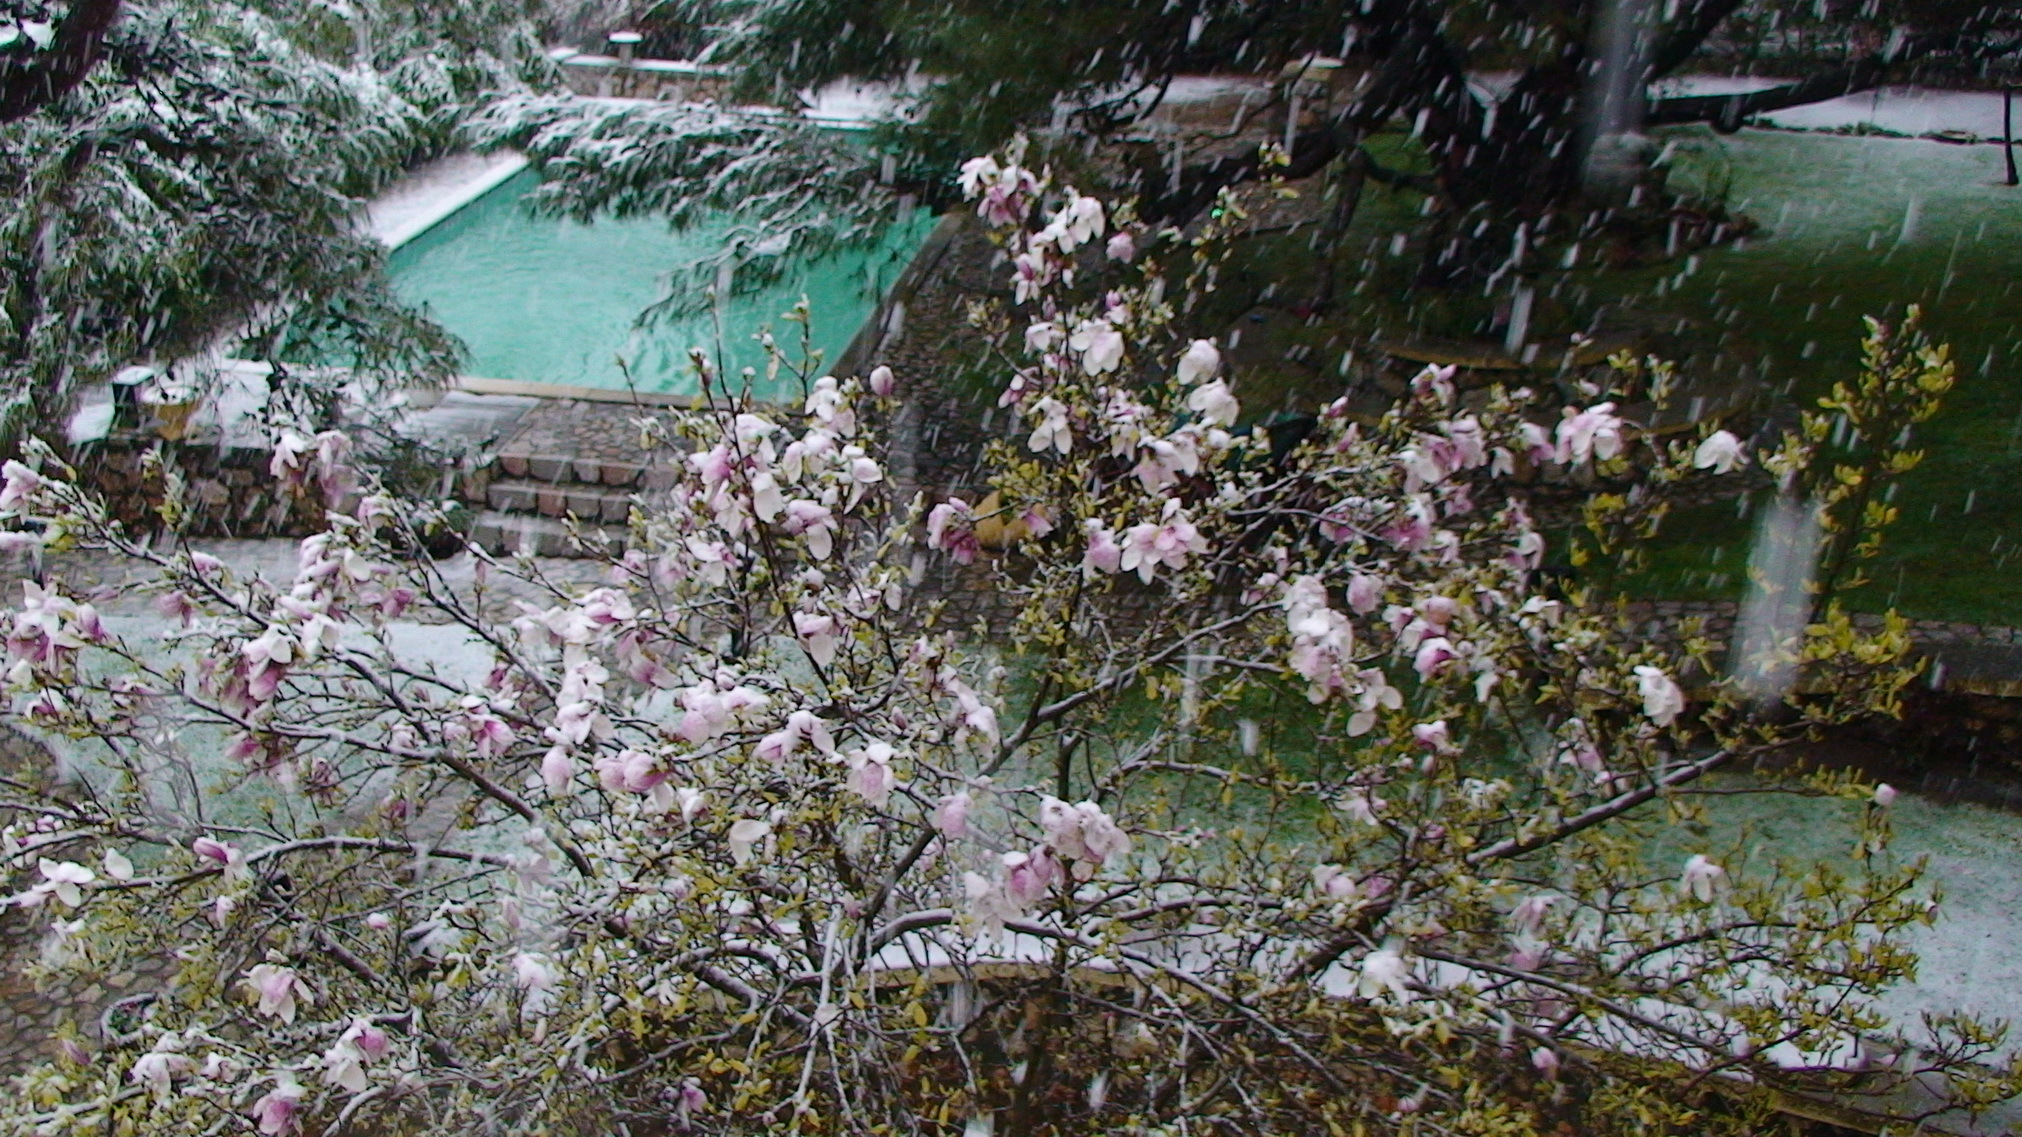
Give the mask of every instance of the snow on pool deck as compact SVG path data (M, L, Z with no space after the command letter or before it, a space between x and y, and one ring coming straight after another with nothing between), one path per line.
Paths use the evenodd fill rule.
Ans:
M362 230L389 248L397 248L525 168L528 160L519 154L483 155L461 152L430 161L408 172L364 208Z

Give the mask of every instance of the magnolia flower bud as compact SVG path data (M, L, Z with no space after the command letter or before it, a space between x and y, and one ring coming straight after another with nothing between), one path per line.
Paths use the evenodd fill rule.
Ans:
M1898 795L1898 791L1887 783L1877 784L1873 791L1872 800L1876 806L1885 808L1893 804Z
M936 809L933 818L933 825L943 836L951 840L963 838L968 833L969 825L968 821L971 804L970 794L965 791L945 797Z

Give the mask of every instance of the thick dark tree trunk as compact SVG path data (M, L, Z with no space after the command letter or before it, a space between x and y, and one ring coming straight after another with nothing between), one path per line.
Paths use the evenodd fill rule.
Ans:
M122 0L76 0L57 28L50 49L24 62L12 62L0 67L0 122L15 121L59 99L83 81L102 54L105 39L120 14Z

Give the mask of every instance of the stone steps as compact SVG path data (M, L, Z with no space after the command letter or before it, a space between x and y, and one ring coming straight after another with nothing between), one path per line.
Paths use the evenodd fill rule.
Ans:
M545 482L528 479L506 478L491 481L486 489L483 504L491 510L503 513L534 514L555 519L572 514L584 522L599 522L622 525L628 521L634 493L627 489L615 489L578 482Z
M587 485L634 486L644 481L647 470L641 463L582 455L539 453L509 447L497 456L494 464L508 478L523 478L538 482L574 482Z
M567 399L542 399L516 421L511 432L481 468L459 480L459 497L480 514L470 534L473 542L495 554L525 552L543 556L581 556L568 537L564 521L572 516L587 531L601 531L623 542L634 500L672 485L672 470L655 467L654 456L638 447L637 408Z
M468 537L472 543L494 555L524 554L548 557L581 557L587 553L570 538L567 525L563 521L535 514L515 513L487 509L479 514ZM579 529L586 538L599 534L609 537L618 548L623 548L628 534L624 527L583 523Z

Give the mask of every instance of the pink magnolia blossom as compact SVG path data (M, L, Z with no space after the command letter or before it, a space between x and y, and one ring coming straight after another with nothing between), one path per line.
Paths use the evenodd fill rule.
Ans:
M566 747L557 745L546 752L540 765L540 775L550 793L561 794L569 787L574 778L575 764L572 755Z
M1143 582L1150 583L1161 565L1176 571L1184 569L1189 555L1207 552L1208 545L1177 499L1168 499L1158 522L1135 525L1125 533L1119 565L1123 571L1136 571Z
M1083 522L1088 541L1082 564L1083 576L1091 580L1099 574L1113 575L1121 570L1123 550L1116 542L1114 534L1098 519L1091 518Z
M996 184L1002 172L993 156L978 156L965 161L958 170L957 184L965 198L974 198L990 186Z
M1360 891L1355 877L1337 864L1320 864L1311 871L1315 891L1332 900L1344 901L1356 898Z
M1444 719L1432 722L1417 724L1412 729L1413 742L1419 747L1434 754L1450 754L1456 750L1451 741L1447 724Z
M686 1079L682 1084L677 1097L677 1111L685 1127L692 1116L707 1110L709 1104L707 1095L693 1079Z
M1357 710L1349 717L1348 732L1351 737L1359 737L1374 728L1380 710L1397 710L1402 708L1402 693L1389 683L1387 677L1380 669L1368 668L1357 672L1355 678L1360 687L1357 697Z
M1358 614L1367 614L1375 610L1381 602L1383 584L1380 577L1366 572L1356 572L1350 578L1346 592L1346 598L1350 610Z
M1038 298L1045 286L1053 281L1054 273L1044 254L1036 250L1028 250L1012 257L1014 303L1021 304Z
M1202 467L1202 443L1209 440L1191 423L1165 437L1144 439L1139 443L1143 452L1132 472L1147 494L1158 494L1184 477L1191 477L1199 473Z
M98 879L92 870L78 863L38 858L38 870L44 879L16 902L23 907L34 907L45 896L52 896L65 907L74 908L83 903L82 888Z
M828 667L835 658L841 630L839 621L832 614L811 612L795 612L792 618L795 634L799 637L809 656L817 666Z
M1111 455L1120 458L1135 452L1145 439L1145 431L1142 424L1151 414L1150 409L1124 391L1112 390L1105 399L1100 419L1100 426L1109 441Z
M19 461L9 460L0 466L0 489L0 511L16 512L35 494L44 488L47 483L39 474Z
M385 1033L365 1019L356 1019L322 1056L323 1084L340 1087L353 1094L363 1093L370 1085L365 1069L369 1063L385 1056L391 1046Z
M237 846L208 837L198 837L191 844L192 852L202 859L210 861L230 874L242 871L244 859L243 853Z
M608 791L641 794L649 793L665 782L669 775L660 765L656 755L636 750L625 750L616 755L597 758L592 764L602 786Z
M958 498L951 498L930 510L927 522L927 541L929 546L947 551L960 564L971 564L982 547L974 531L975 514L969 504Z
M872 370L868 378L869 389L878 397L889 397L895 389L895 376L892 368L887 365L880 364Z
M1391 544L1404 551L1415 551L1424 547L1433 535L1432 510L1423 495L1408 499L1401 514L1392 520L1382 533L1383 538Z
M1527 421L1520 424L1520 431L1527 456L1531 462L1536 463L1553 461L1556 455L1556 448L1552 441L1550 432L1545 426Z
M832 510L818 502L802 499L797 499L786 503L782 525L788 534L805 537L810 553L816 560L827 560L833 549L833 536L839 527Z
M935 829L950 840L963 838L969 831L969 815L972 805L971 797L965 790L943 798L934 812L932 822Z
M1472 470L1489 463L1490 455L1484 430L1479 420L1474 415L1462 415L1443 425L1447 446L1442 446L1442 455L1453 470Z
M1373 826L1380 824L1380 813L1388 804L1385 800L1366 790L1352 788L1336 801L1336 808L1358 821Z
M1067 202L1058 215L1058 220L1067 241L1058 242L1063 252L1072 250L1076 245L1088 242L1103 235L1106 229L1105 210L1100 200L1091 196L1081 195L1070 189Z
M1453 379L1457 369L1456 365L1428 365L1409 382L1412 394L1433 399L1440 407L1453 403L1456 392Z
M1445 670L1450 663L1459 657L1446 637L1434 636L1426 638L1419 643L1414 658L1413 667L1422 679L1429 679Z
M1881 783L1874 788L1871 799L1874 805L1883 808L1891 806L1898 797L1898 791L1887 783Z
M1286 584L1283 599L1288 630L1293 638L1287 666L1308 682L1307 697L1316 705L1350 688L1346 673L1352 669L1353 631L1347 617L1329 607L1324 585L1317 576L1306 575Z
M1616 456L1622 449L1624 424L1615 413L1615 403L1604 402L1582 411L1567 406L1555 433L1554 457L1560 464L1579 465L1593 458L1604 460Z
M889 744L879 741L849 752L845 756L848 772L845 781L846 787L874 808L882 809L897 781L889 763L897 753Z
M283 431L276 441L269 465L270 476L290 486L300 484L306 470L305 456L309 453L314 444L311 439L291 431Z
M768 697L737 682L735 677L720 672L718 676L681 690L678 697L685 711L676 729L679 736L694 745L710 741L729 731L742 716L761 709L769 703Z
M1114 371L1121 363L1125 347L1123 336L1109 321L1102 319L1086 320L1076 326L1068 339L1068 347L1081 354L1083 370L1091 376Z
M263 962L248 971L241 985L256 998L258 1013L291 1024L295 1021L298 1003L313 1003L309 989L292 968Z
M1040 822L1047 846L1061 859L1101 867L1111 857L1127 852L1131 844L1129 837L1095 802L1087 801L1073 805L1047 795L1041 799Z
M290 1073L284 1072L276 1077L274 1089L256 1101L249 1113L256 1123L258 1132L266 1137L280 1137L297 1132L304 1090Z
M1060 868L1049 849L1040 846L1029 853L1009 852L1002 855L1001 861L1007 871L1004 884L1004 896L1019 911L1027 911L1043 900L1053 881L1060 876Z
M803 741L810 741L822 754L833 754L835 749L832 737L825 723L813 713L805 710L791 713L784 728L763 737L754 749L754 756L773 763L781 762L795 752Z
M1128 231L1118 230L1109 239L1106 246L1106 253L1110 260L1127 263L1135 259L1137 251L1136 242Z
M947 684L951 695L955 698L962 734L979 736L991 745L995 745L1000 735L996 710L985 702L979 694L957 679Z

